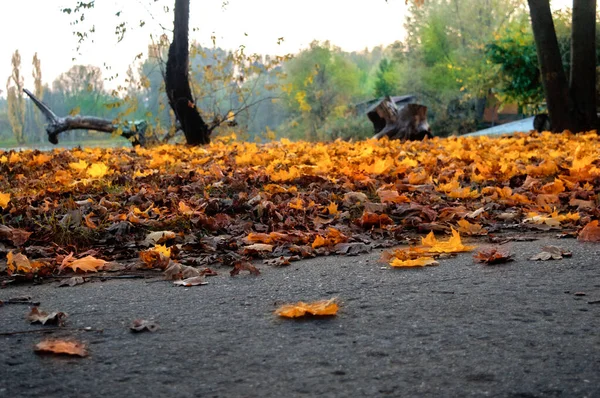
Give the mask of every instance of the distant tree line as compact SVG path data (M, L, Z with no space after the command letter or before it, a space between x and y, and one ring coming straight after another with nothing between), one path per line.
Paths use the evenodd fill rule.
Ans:
M205 48L193 42L190 47L190 80L196 106L204 120L217 127L214 134L235 133L244 140L265 140L281 137L311 140L360 139L372 136L372 127L358 104L388 95L416 95L418 102L428 107L430 124L435 135L463 134L484 126L482 119L484 109L494 97L502 103L517 103L523 116L545 111L545 103L534 41L525 0L491 1L469 0L432 0L418 5L412 3L405 23L406 39L385 47L346 52L328 42L314 42L294 56L274 57L246 53L243 47L231 52L215 45ZM0 141L21 145L46 143L43 121L29 100L22 96L22 87L30 87L57 115L80 114L102 117L117 121L147 120L153 130L177 141L176 123L165 92L164 64L170 39L165 36L148 46L147 56L127 71L125 83L116 89L107 91L101 69L95 66L74 65L49 84L42 80L43 60L33 57L34 72L30 80L20 74L20 56L17 50L12 58L13 72L7 82L6 99L0 99ZM563 12L554 16L565 69L569 69L570 13ZM67 141L76 142L109 138L105 133L67 132Z

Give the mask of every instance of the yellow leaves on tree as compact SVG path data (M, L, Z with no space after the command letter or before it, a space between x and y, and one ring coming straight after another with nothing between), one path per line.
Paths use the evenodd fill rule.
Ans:
M293 304L284 305L278 308L275 312L278 316L289 318L295 318L308 315L319 316L331 316L336 315L339 308L335 298L313 302L310 303L300 302Z

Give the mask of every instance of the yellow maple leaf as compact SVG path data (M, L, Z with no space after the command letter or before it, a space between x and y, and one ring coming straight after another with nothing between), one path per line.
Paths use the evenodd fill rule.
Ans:
M171 248L167 248L166 245L162 245L158 244L152 249L155 251L165 256L166 257L170 258L171 254Z
M6 209L8 206L10 199L11 195L7 193L0 193L0 207L3 207L1 208Z
M435 266L440 264L432 257L421 257L414 259L401 260L395 257L389 264L393 267L417 267L430 266L428 265Z
M336 203L332 202L327 206L328 213L331 215L335 215L339 214L338 206Z
M73 162L69 163L69 167L74 170L79 171L84 171L90 165L84 160L82 159L77 162Z
M460 236L458 232L452 228L452 237L447 241L438 241L435 237L432 230L425 238L422 238L422 245L429 247L428 250L431 253L450 253L465 252L473 250L476 246L467 246L463 245Z
M310 303L300 302L293 304L287 304L280 307L274 312L281 317L292 318L301 317L306 315L323 316L331 316L336 315L339 308L335 298L313 302Z
M98 179L104 177L109 171L109 169L107 165L103 163L95 163L91 165L87 171L87 175L92 178L96 178Z

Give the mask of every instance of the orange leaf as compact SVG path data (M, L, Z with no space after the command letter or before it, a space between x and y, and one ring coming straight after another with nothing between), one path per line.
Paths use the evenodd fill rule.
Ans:
M35 346L35 351L40 354L47 354L68 355L84 357L88 355L84 344L77 342L73 341L57 340L50 339L42 341Z
M327 245L327 241L322 237L323 236L317 235L311 246L312 246L313 249Z
M7 268L9 273L17 272L21 272L28 273L34 271L34 266L26 256L21 253L15 254L11 251L7 253ZM37 262L33 264L42 264Z
M274 312L281 317L292 318L301 317L306 315L321 316L331 316L336 315L339 308L334 297L333 299L313 302L309 303L301 302L294 304L288 304L280 307Z
M304 201L300 198L295 198L294 200L290 200L289 205L290 208L298 210L305 210L305 206Z
M88 255L86 257L72 261L67 262L67 264L63 267L68 267L75 271L79 269L85 272L96 272L105 265L107 261L93 257Z
M0 193L0 207L3 207L1 208L6 209L8 206L10 199L11 195L6 193Z
M598 224L598 220L593 220L586 225L578 234L578 240L582 241L593 242L600 242L600 228Z
M458 221L459 228L458 231L464 233L468 235L482 235L487 234L487 230L483 229L481 225L477 223L470 223L467 221L463 219L462 219Z
M393 267L420 267L432 265L433 267L440 264L432 257L421 257L413 260L409 259L405 260L401 260L395 257L389 264Z
M475 246L467 246L463 245L460 236L458 232L452 228L452 237L448 241L444 242L439 241L434 237L433 231L424 238L422 238L422 245L429 247L428 251L432 253L451 253L464 252L473 250Z

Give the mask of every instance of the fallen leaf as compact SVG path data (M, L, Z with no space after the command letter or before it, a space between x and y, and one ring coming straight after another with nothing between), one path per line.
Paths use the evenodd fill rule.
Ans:
M334 246L334 249L337 254L343 254L348 256L352 256L364 253L368 253L371 251L371 247L365 243L359 242L354 242L350 243L340 243Z
M33 307L30 312L27 316L27 320L32 323L39 323L44 325L48 324L62 326L67 316L64 312L55 312L49 313L39 310L38 307Z
M458 229L459 232L464 233L468 235L483 235L487 234L487 230L483 228L480 224L476 223L470 223L463 219L458 221L459 228Z
M145 239L141 244L148 246L152 246L157 244L161 244L171 239L177 238L175 232L169 231L156 231L148 234Z
M75 276L70 278L62 280L59 284L58 286L61 287L67 287L65 286L72 287L81 284L85 283L86 281L83 277L79 276Z
M80 270L84 272L96 272L105 265L107 261L93 257L89 255L83 258L67 262L63 268L68 267L75 271Z
M288 304L280 307L274 312L281 317L292 318L301 317L306 315L321 316L331 316L336 315L339 308L335 298L331 299L313 302L309 303L301 302L294 304Z
M203 276L194 276L196 277L186 278L188 279L178 280L173 282L175 285L187 287L195 286L204 285L208 284L208 282L205 282Z
M458 232L452 228L452 236L449 240L444 242L437 240L432 231L424 238L422 238L422 245L429 247L428 251L432 253L450 253L465 252L473 250L476 246L467 246L463 245L460 236Z
M164 278L167 280L179 280L183 278L183 268L181 264L176 262L171 262L169 266L165 269L164 274Z
M291 264L291 261L296 261L300 260L300 256L280 256L280 257L272 259L264 260L263 263L267 265L278 267L287 266Z
M17 229L9 227L4 225L0 225L0 240L6 240L12 242L16 246L22 246L30 237L31 233L21 229Z
M136 319L131 323L130 328L131 331L136 333L145 331L154 332L158 329L158 324L157 324L153 321L146 320L140 319Z
M35 352L39 354L45 354L68 355L83 357L86 357L88 354L85 345L82 343L74 341L58 340L52 339L48 339L40 342L35 346Z
M528 259L534 261L538 260L545 261L553 259L558 261L564 257L571 257L572 253L555 246L544 246L541 252Z
M483 250L473 256L476 261L490 265L504 263L508 262L513 261L512 254L499 250L495 248Z
M15 254L11 251L7 253L7 268L9 273L20 272L28 273L33 271L32 263L30 261L26 256L21 253L17 253Z
M0 208L1 206L4 210L5 209L7 208L10 201L10 199L11 195L6 193L0 193Z
M239 274L242 270L248 271L251 274L257 276L260 274L260 271L254 266L248 262L244 261L239 261L234 264L234 269L231 270L230 273L231 276L235 276Z
M273 248L273 245L269 244L258 243L254 244L243 247L242 252L242 254L247 255L258 254L268 252L272 252Z
M593 220L586 225L579 233L578 240L588 242L600 242L600 228L598 224L598 220Z
M140 258L146 267L147 268L151 268L167 269L171 261L169 257L166 256L162 253L153 249L141 251L139 253Z
M421 258L413 259L401 260L395 257L389 264L393 267L399 268L402 267L415 267L432 266L436 266L440 264L432 257L419 257Z

